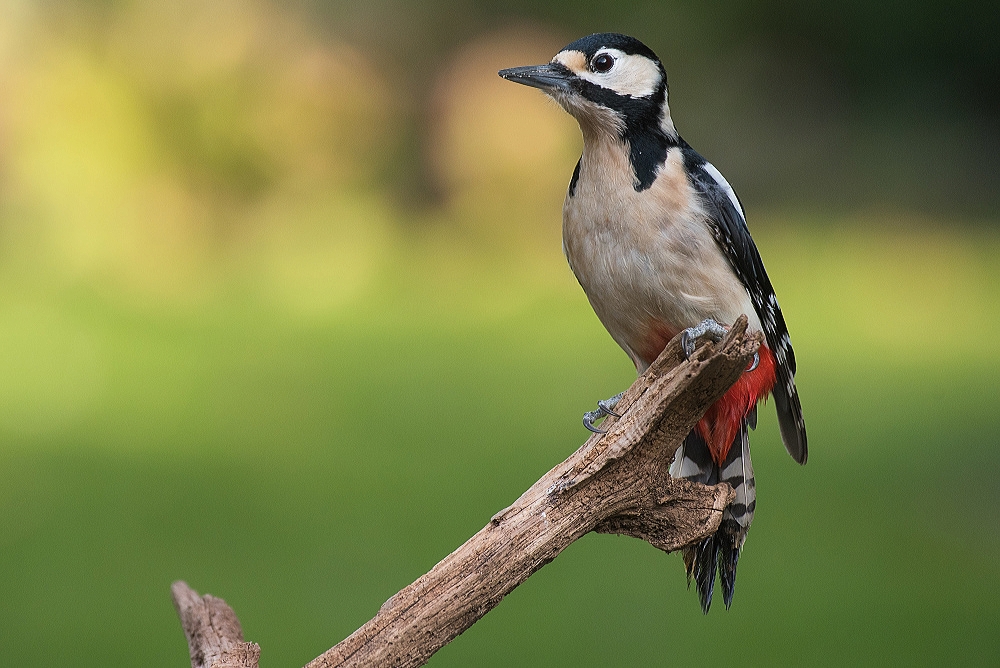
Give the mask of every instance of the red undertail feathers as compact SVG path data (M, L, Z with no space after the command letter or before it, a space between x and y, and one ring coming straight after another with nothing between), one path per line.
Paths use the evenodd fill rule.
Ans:
M724 462L744 419L750 414L760 400L766 398L774 386L776 379L776 365L774 355L766 345L762 345L758 352L759 360L756 369L742 374L733 386L712 406L694 428L707 445L714 461L720 465Z

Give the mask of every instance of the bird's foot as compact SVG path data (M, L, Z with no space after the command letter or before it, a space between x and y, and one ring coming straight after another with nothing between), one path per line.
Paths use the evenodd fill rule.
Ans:
M590 431L594 433L605 433L607 432L594 426L593 422L608 416L620 417L622 416L613 410L625 392L623 392L605 400L598 401L598 408L592 411L586 412L583 417L583 425Z
M685 329L681 335L681 345L686 358L689 358L695 352L697 340L702 337L706 337L717 343L722 340L729 329L721 325L712 319L706 319L696 326Z

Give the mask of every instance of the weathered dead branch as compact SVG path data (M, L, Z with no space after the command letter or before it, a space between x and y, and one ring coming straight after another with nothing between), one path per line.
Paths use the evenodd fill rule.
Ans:
M171 591L175 607L178 612L189 646L192 668L258 668L260 648L257 644L243 641L242 628L234 612L223 600L210 595L200 596L182 580L172 584Z
M667 471L678 446L705 411L740 376L760 344L759 336L746 333L746 318L740 318L720 344L705 343L686 361L677 336L654 363L628 390L616 408L624 417L605 420L606 434L592 436L578 451L546 474L509 507L493 516L489 524L418 580L387 600L375 617L343 641L309 663L307 668L327 668L353 666L418 666L498 604L502 598L577 539L592 531L635 536L664 551L674 551L717 530L723 509L733 498L729 486L706 487L670 478ZM205 596L206 608L218 601L232 618L236 632L227 645L202 628L217 629L216 617L206 611L190 629L181 603L177 604L189 640L193 666L257 666L253 663L213 663L208 659L231 652L226 647L251 646L259 655L259 647L243 642L234 613L220 600ZM221 650L204 648L196 643L208 640ZM179 586L198 597L181 582L174 585L175 602Z

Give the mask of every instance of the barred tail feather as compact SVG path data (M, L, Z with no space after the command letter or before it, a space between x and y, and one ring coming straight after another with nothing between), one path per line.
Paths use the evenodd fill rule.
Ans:
M726 608L730 607L735 586L736 570L741 550L754 515L756 494L748 437L748 421L744 420L720 472L720 481L729 483L735 491L735 499L724 511L718 535L722 536L720 551L719 572Z
M719 530L698 544L684 549L683 553L689 584L694 579L703 611L707 614L712 601L716 576L718 572L725 604L728 610L732 602L738 561L755 509L755 483L750 456L748 429L755 420L755 410L742 421L736 437L721 467L713 461L707 445L697 431L692 431L678 450L670 470L672 476L710 485L725 482L731 485L735 492L735 499L724 511Z

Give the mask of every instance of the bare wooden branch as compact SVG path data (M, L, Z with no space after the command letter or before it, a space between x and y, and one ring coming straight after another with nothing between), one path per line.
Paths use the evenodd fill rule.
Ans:
M188 641L192 668L258 668L260 649L259 645L243 641L242 628L235 613L222 599L209 595L202 597L183 581L176 581L171 588L172 597Z
M375 617L353 634L308 664L307 668L328 668L354 666L418 666L498 604L501 599L573 542L591 531L629 535L646 541L663 551L673 551L704 538L719 527L722 511L734 496L728 485L708 487L670 478L668 470L676 449L710 405L738 379L760 345L760 334L748 334L746 317L740 317L720 344L705 343L686 361L676 336L652 366L632 385L615 408L624 417L605 420L606 434L594 435L570 457L547 473L514 503L493 517L489 524L423 576L388 600ZM194 641L216 633L213 612L202 612L190 629L182 604L178 603L194 666L254 665L206 662L209 653ZM259 652L258 646L244 643L234 614L221 600L206 596L204 600L221 603L235 624L236 634L226 636ZM196 600L198 595L181 583L175 583L175 602L180 584Z
M426 574L388 600L376 616L349 637L308 664L307 668L328 668L354 666L418 666L498 604L502 598L576 540L591 531L631 535L669 552L704 538L719 527L722 510L732 499L732 490L726 485L707 487L672 479L667 472L676 449L708 407L736 381L761 343L758 335L747 335L745 317L736 322L720 345L704 344L685 362L678 336L626 393L615 409L624 417L605 420L606 434L592 436L578 451L543 477L508 508L495 515L489 524Z

